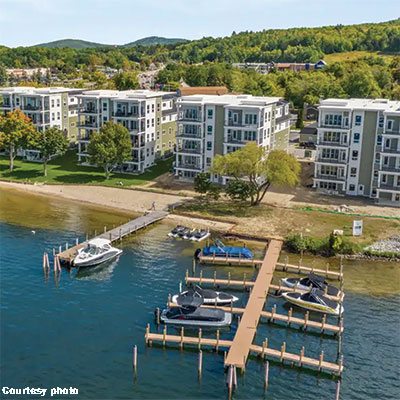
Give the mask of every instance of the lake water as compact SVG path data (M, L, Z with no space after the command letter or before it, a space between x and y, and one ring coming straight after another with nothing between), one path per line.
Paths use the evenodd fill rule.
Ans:
M60 282L56 285L52 272L47 283L42 272L42 254L67 241L72 243L77 236L83 238L86 232L100 231L104 225L110 226L128 220L129 214L117 214L75 203L0 190L1 386L16 388L32 387L48 389L47 396L52 387L78 388L78 396L56 396L52 398L102 399L225 399L227 395L223 365L223 353L203 351L203 375L200 382L197 377L198 350L189 348L182 351L175 347L165 349L156 345L146 349L144 338L146 325L150 322L153 333L158 329L154 323L154 309L166 304L168 293L176 293L187 268L191 268L191 257L196 246L183 241L171 240L166 235L171 225L160 223L123 242L120 246L124 251L118 261L88 273L70 274L63 269ZM385 263L345 262L345 272L344 333L342 350L345 368L342 380L341 399L400 399L398 374L400 363L399 333L400 326L399 265ZM238 385L234 399L335 399L336 380L327 375L271 363L268 392L263 389L263 364L254 357L248 363L244 376L238 375ZM336 361L337 341L333 336L323 336L274 325L260 324L256 339L259 344L268 336L270 347L279 348L285 340L288 352L298 352L305 345L306 355L317 357L322 349L327 361ZM229 270L233 277L242 278L245 271L251 277L252 269L220 267L217 271L217 277L226 277ZM138 375L134 377L132 371L132 345L138 345ZM267 304L268 309L276 302L278 311L287 312L288 308L280 298L269 297ZM304 257L303 265L313 262L317 268L327 260ZM230 330L221 334L221 339L233 338L236 327L235 322ZM203 275L212 277L215 267L203 267ZM245 304L248 293L238 292L241 306ZM8 396L1 394L2 398L38 398L38 396ZM213 337L212 332L202 335Z

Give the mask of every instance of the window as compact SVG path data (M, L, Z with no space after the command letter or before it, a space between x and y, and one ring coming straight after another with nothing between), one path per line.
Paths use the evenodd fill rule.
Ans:
M385 183L383 184L387 183L387 175L382 175L382 183Z
M151 120L147 119L147 128L151 127L150 126L150 121Z
M381 115L380 114L378 122L378 126L379 128L383 128L384 124L384 117L385 116Z
M358 152L357 150L353 150L352 153L352 160L357 160L358 158Z
M154 114L155 107L153 103L152 106L152 111Z
M360 126L361 125L362 117L360 115L356 115L355 120L355 124L356 126Z
M326 114L325 117L325 125L330 125L341 126L342 124L342 115L336 114Z
M208 119L212 119L213 117L213 109L208 109L207 115L208 117Z
M147 113L151 112L150 111L150 105L147 105Z
M213 127L210 125L208 125L207 128L207 133L210 135L214 134L213 133Z
M350 184L349 187L349 191L355 191L356 188L354 184Z
M51 107L54 107L55 103L54 104L54 99L52 99L51 102Z
M354 143L360 143L360 134L358 133L354 133L353 142Z
M172 132L172 130L171 126L168 130L168 131L169 136Z
M104 115L103 120L104 123L107 122L107 117L105 116Z
M210 150L208 151L212 150L212 143L213 142L209 141L207 143L207 150Z
M66 106L67 105L66 98L64 98L63 101L63 105Z
M380 153L376 153L375 158L375 163L378 164L380 163Z
M103 104L103 111L107 111L108 105L105 101Z
M153 117L152 120L152 127L154 127L155 121Z
M245 114L245 124L250 125L256 125L257 123L257 114Z
M52 113L52 121L55 121L55 113Z
M350 176L352 177L356 177L357 175L357 168L351 168L350 171Z
M377 138L377 145L382 145L382 135L378 135Z
M374 170L374 175L373 173L374 178L378 178L379 176L379 171L378 170Z
M158 116L157 121L157 126L161 125L160 124L160 119Z
M391 131L393 128L393 122L395 121L391 120L388 120L387 123L387 130Z
M57 99L57 107L60 107L60 99Z
M158 103L157 106L157 110L159 113L160 109L160 103Z
M67 112L64 112L64 118L67 118Z

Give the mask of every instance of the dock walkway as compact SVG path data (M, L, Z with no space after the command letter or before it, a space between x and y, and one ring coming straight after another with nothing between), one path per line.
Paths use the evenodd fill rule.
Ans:
M97 238L107 239L113 242L122 238L150 225L164 218L168 215L168 212L162 211L153 211L145 215L141 216L111 230L103 233L90 240ZM78 249L79 249L87 245L87 241L85 241L58 253L57 255L62 262L69 262L74 258L77 253Z
M230 365L244 369L256 332L259 321L266 299L273 275L276 263L277 263L282 245L282 241L271 240L267 249L264 260L261 266L241 320L228 353L225 364Z

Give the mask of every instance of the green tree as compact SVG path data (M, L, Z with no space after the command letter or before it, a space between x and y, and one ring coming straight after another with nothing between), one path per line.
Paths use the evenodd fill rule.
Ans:
M194 188L195 192L205 196L203 197L207 200L211 199L214 200L218 200L221 191L220 188L210 181L210 174L208 173L200 173L195 177L194 182Z
M106 179L109 179L110 174L118 164L131 159L132 144L128 130L120 124L116 124L112 121L109 121L100 128L100 132L94 132L91 137L88 147L89 161L91 164L101 166L104 170L106 175Z
M241 180L231 180L227 186L225 191L228 196L234 201L246 201L254 195L254 187L248 182Z
M304 125L303 120L303 109L301 108L298 109L296 124L296 128L299 129L303 129Z
M251 142L241 149L223 156L218 154L214 159L212 172L220 175L229 176L236 180L244 180L251 186L252 192L250 197L251 201L251 205L257 205L261 202L270 186L293 186L298 185L301 168L299 163L293 155L289 155L281 150L273 150L266 156L264 147L259 147L255 142Z
M137 74L133 72L122 72L117 74L113 77L113 81L117 90L123 90L136 89L139 87L138 78Z
M44 172L44 176L47 176L47 164L53 155L61 155L65 153L69 146L68 140L62 131L58 127L54 126L53 127L43 130L37 132L34 137L31 143L34 149L40 150L43 161Z
M31 119L26 116L18 109L17 110L10 112L5 116L0 116L0 148L6 149L9 153L10 165L10 171L13 171L15 155L16 156L17 149L26 147L29 143L36 132Z

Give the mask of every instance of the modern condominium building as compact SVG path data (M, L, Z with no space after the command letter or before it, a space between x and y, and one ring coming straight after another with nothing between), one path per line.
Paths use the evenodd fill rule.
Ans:
M176 94L168 92L159 92L147 90L131 90L125 91L103 90L84 91L79 97L79 137L78 154L80 163L88 163L87 147L93 131L99 131L100 127L110 120L123 125L129 130L132 142L132 159L122 164L119 168L121 172L141 173L147 168L153 165L157 159L173 154L176 137Z
M71 89L59 87L40 88L26 87L10 87L1 89L0 93L2 97L2 102L0 105L0 111L4 116L7 112L19 109L32 120L37 130L42 130L52 126L56 126L63 130L71 143L76 142L78 137L77 121L78 119L78 104L77 95L84 91L80 89ZM40 160L40 152L37 150L20 150L19 154L30 160Z
M320 102L318 128L317 151L314 178L314 186L319 190L327 193L369 197L375 199L380 203L387 204L400 205L400 101L393 101L382 99L327 99Z
M209 170L213 159L218 154L223 155L237 150L252 141L263 147L268 151L274 149L282 149L287 151L290 126L289 104L280 98L264 97L256 97L249 95L192 95L184 96L177 101L178 109L178 127L176 157L176 174L179 178L191 180L200 172L205 172ZM225 183L225 178L221 178L221 183ZM216 175L212 180L219 180Z

